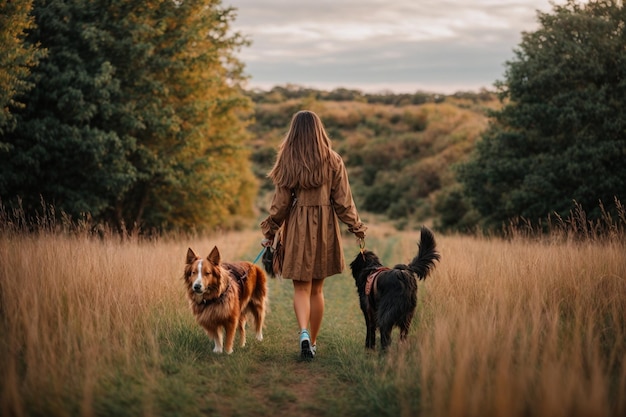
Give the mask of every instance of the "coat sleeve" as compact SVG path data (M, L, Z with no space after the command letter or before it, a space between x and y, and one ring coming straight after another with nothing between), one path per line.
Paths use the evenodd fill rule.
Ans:
M364 238L367 228L361 221L354 202L352 195L346 168L342 160L338 170L334 173L333 182L331 189L331 200L335 211L339 219L348 226L348 230L359 238Z
M268 239L273 240L274 236L284 221L290 209L292 196L290 188L276 187L271 204L268 217L260 224L263 235Z

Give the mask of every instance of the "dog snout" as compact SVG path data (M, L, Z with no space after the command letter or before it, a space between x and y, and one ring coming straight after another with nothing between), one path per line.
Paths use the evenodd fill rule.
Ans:
M197 283L196 282L193 286L193 290L196 292L201 292L202 288L201 284Z

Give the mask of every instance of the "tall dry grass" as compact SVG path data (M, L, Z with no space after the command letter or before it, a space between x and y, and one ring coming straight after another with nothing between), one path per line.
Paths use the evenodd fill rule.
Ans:
M393 381L399 396L402 415L451 416L626 416L626 256L623 241L583 243L572 241L557 243L540 243L519 238L508 241L496 239L453 236L439 239L442 261L434 276L422 285L417 325L409 343L388 358L386 376ZM414 250L409 244L403 251L407 259Z
M151 281L155 273L173 274L170 261L161 256L154 256L148 247L111 241L102 242L81 237L40 234L36 236L13 237L10 241L0 237L0 249L3 259L1 297L3 327L6 331L2 350L7 353L0 360L1 367L5 372L2 395L2 415L24 414L24 398L28 398L30 410L64 410L66 402L74 403L76 393L80 396L81 410L75 410L77 414L89 414L97 381L112 363L122 363L126 366L134 366L144 360L144 356L157 355L156 342L145 328L151 324L145 319L154 307L164 302L163 281L156 285Z
M161 357L167 331L182 321L186 327L195 326L187 309L181 278L187 244L202 253L211 249L212 242L201 238L141 240L136 237L121 238L109 232L104 238L93 235L88 227L74 226L71 231L64 225L48 219L41 223L38 231L26 233L18 221L4 223L0 235L0 375L0 414L4 416L39 415L102 415L102 410L94 409L108 384L116 384L119 378L140 379L145 413L150 414L157 386L155 370L164 361ZM244 250L251 241L250 234L242 232L220 238L222 252L226 257Z
M200 415L209 409L216 413L251 415L257 410L275 410L277 402L298 414L333 415L514 416L617 416L626 415L626 263L624 235L606 239L530 239L519 233L506 239L436 235L442 258L433 275L419 286L419 308L406 344L394 342L389 352L381 357L363 352L364 325L352 280L347 273L327 283L328 313L320 339L320 354L314 363L301 368L288 352L296 334L288 284L273 279L265 340L223 358L210 353L212 347L189 313L181 280L183 259L189 245L202 254L218 244L225 259L252 259L258 253L259 233L255 230L215 235L207 238L189 236L144 240L134 237L122 239L110 233L96 238L87 227L68 228L43 221L38 231L23 234L18 224L5 221L0 233L0 413L4 416L45 415ZM371 224L367 245L391 265L409 260L416 253L417 231L398 232L382 225ZM346 259L351 260L354 242L346 241ZM314 377L315 385L297 383Z

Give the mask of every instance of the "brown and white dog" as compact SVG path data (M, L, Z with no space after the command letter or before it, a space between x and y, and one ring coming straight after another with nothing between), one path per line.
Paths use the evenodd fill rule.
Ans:
M240 332L240 347L246 346L246 334L245 329L248 312L253 316L255 324L256 339L260 341L263 337L262 332L266 312L267 300L267 291L266 276L263 270L252 263L243 261L228 263L221 263L219 250L215 246L208 256L204 259L200 257L190 248L188 249L184 276L190 307L197 321L216 344L212 352L221 353L224 349L228 354L232 353L236 329Z

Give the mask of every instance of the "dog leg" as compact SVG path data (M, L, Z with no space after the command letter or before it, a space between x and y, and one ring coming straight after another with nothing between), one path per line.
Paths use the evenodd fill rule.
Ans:
M246 343L246 325L247 321L246 318L246 314L242 314L239 319L238 324L238 328L240 335L240 345L241 347L245 347Z
M375 349L376 339L376 322L374 318L369 314L365 314L366 322L366 339L365 344L367 349Z
M265 315L265 305L264 301L258 301L253 299L250 310L253 316L255 324L255 330L256 338L259 342L263 340L263 330Z
M227 354L231 354L233 351L233 347L236 329L239 318L238 317L234 317L226 324L225 329L225 336L224 349Z
M409 313L405 319L399 324L400 332L400 339L401 341L405 341L408 335L412 320L413 316L413 313Z
M409 332L408 326L407 328L401 327L400 330L399 338L401 342L405 341L408 335L408 330Z
M381 339L381 348L384 352L390 344L391 342L391 334L393 327L393 326L389 324L384 324L386 325L381 325L380 329Z
M255 328L256 340L261 341L263 340L263 333L264 315L264 311L261 309L260 311L255 308L252 312L253 314L255 324Z
M221 328L218 329L214 331L216 332L211 332L207 331L209 338L211 338L215 344L215 348L214 346L213 351L215 353L222 353L222 339L223 337Z

